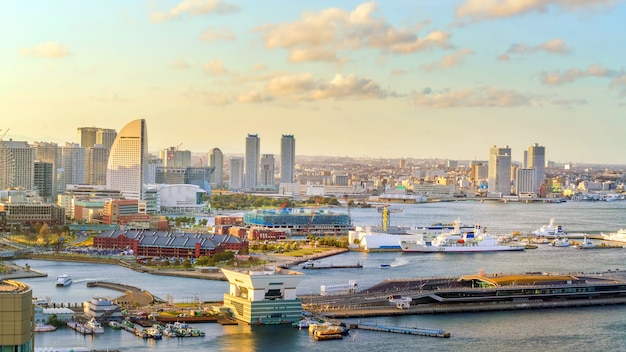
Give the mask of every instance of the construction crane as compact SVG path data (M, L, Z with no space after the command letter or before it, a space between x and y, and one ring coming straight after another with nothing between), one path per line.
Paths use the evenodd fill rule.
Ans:
M0 135L0 141L3 140L3 139L7 133L8 133L10 129L6 129L6 131ZM0 132L2 131L0 128Z
M322 198L320 197L318 197L312 210L311 216L310 216L308 224L306 230L306 234L309 235L310 228L311 226L316 213L317 208Z

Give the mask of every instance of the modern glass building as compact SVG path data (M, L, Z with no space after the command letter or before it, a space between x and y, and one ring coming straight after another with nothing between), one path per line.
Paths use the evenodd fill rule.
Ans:
M231 157L229 163L229 189L234 190L239 190L244 188L244 158L240 157Z
M528 156L528 163L527 168L534 168L536 171L536 187L540 187L543 183L546 177L545 170L545 146L540 146L536 143L529 147L527 152Z
M495 145L490 148L488 171L488 192L494 194L498 193L503 196L507 196L511 194L511 148L507 146L503 148L499 148Z
M108 189L120 191L125 198L143 200L146 170L148 163L148 151L147 128L145 119L137 119L127 124L118 134L111 148L107 169L106 185Z
M258 175L259 171L260 159L260 140L257 134L248 134L246 140L245 161L244 178L245 176L244 188L251 190L255 189L258 184L259 179Z
M244 214L244 225L253 228L267 229L279 231L284 231L294 236L305 236L309 234L316 235L346 235L350 228L350 219L348 215L343 213L336 213L325 210L301 209L259 209Z
M209 167L215 168L211 176L211 185L217 187L221 186L223 183L223 163L224 165L223 155L222 151L218 148L212 148L209 153Z
M295 139L293 135L282 135L281 142L281 154L280 177L280 183L291 183L295 182Z

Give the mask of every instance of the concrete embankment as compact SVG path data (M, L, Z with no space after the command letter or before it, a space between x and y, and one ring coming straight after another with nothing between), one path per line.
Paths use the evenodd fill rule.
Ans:
M41 277L46 277L49 275L46 273L34 270L26 266L24 267L13 264L4 264L5 270L0 272L0 280L11 279L11 280L15 279L19 279Z

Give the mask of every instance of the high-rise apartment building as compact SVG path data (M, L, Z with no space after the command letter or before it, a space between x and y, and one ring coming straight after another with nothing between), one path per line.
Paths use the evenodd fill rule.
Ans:
M57 194L59 193L57 185L58 174L58 170L62 168L62 149L56 143L42 142L33 142L32 147L35 151L35 160L42 162L47 162L52 164L53 179L52 180L52 199L56 199ZM61 190L63 193L64 185Z
M54 173L52 163L49 162L37 161L37 159L34 163L34 189L37 190L39 196L47 199L51 199L54 192L53 185Z
M146 170L148 162L148 151L147 128L145 119L137 119L127 124L118 134L113 144L108 161L106 183L108 189L120 191L125 198L143 200L144 194L144 187Z
M115 129L109 129L101 128L96 131L96 144L100 144L105 148L110 149L112 146L114 142L117 135L117 133Z
M110 152L110 149L105 147L101 144L97 143L92 147L87 148L86 167L86 183L92 185L106 185L106 175L108 160Z
M527 148L527 168L534 168L536 171L536 187L539 187L543 184L546 177L545 168L546 159L545 158L545 146L540 146L536 143Z
M31 287L23 283L12 280L0 280L0 351L30 352L34 350L33 314L32 291Z
M67 142L61 149L62 157L62 167L64 171L64 179L63 181L64 185L73 184L86 184L86 148L82 147L76 143L71 143Z
M291 183L295 182L295 139L293 135L282 135L281 142L281 154L280 177L280 183Z
M244 186L246 189L253 190L258 185L259 177L258 177L260 161L260 139L257 134L248 134L246 139L245 158L245 166L244 173L245 177Z
M488 178L488 192L494 194L500 194L503 196L507 196L511 194L511 148L507 146L503 148L499 148L495 145L490 148Z
M257 186L264 188L270 188L275 187L275 159L273 154L263 154L260 162L259 185Z
M92 147L96 144L102 144L106 148L111 148L117 134L114 129L110 129L94 127L79 127L77 130L77 141L80 146L86 148Z
M24 141L7 141L0 139L0 189L15 188L20 188L28 190L33 190L34 186L34 169L35 151Z
M239 190L244 188L244 158L240 157L231 157L229 160L229 189L234 190Z
M533 168L517 168L516 174L515 189L517 196L524 197L531 197L537 194L536 177L536 170Z
M224 164L223 155L222 151L218 148L214 148L210 150L208 157L209 161L209 167L215 169L211 175L211 187L220 187L223 183L223 168Z

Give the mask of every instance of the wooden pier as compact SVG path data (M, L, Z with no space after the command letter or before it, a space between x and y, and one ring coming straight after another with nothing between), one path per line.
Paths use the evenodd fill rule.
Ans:
M423 328L419 328L415 327L414 328L395 326L386 326L382 325L361 323L362 324L351 324L349 328L356 328L364 330L387 332L396 333L416 335L433 337L446 338L450 338L450 333L440 329Z

